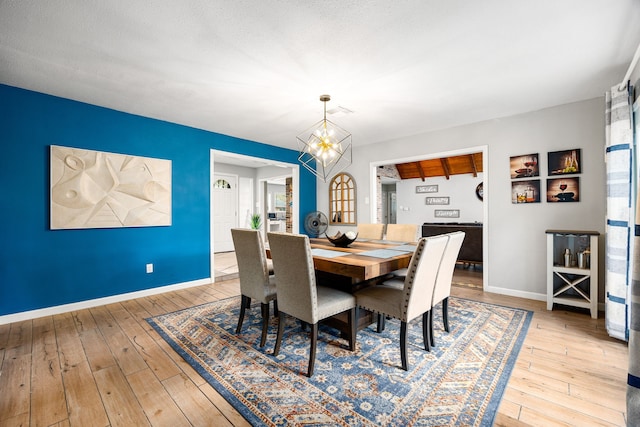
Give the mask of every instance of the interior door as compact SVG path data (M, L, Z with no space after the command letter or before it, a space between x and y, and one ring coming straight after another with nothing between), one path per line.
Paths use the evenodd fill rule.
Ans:
M388 201L389 223L395 224L397 221L397 200L396 191L394 190L388 192Z
M213 249L214 253L233 251L234 249L230 230L238 226L237 185L237 177L232 175L215 174L213 186L213 218L214 234Z

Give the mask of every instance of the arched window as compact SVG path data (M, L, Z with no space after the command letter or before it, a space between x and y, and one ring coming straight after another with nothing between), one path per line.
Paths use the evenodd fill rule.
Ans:
M354 179L351 175L344 173L339 173L330 181L329 190L329 197L330 211L329 220L331 224L356 224L356 188Z
M231 188L229 182L224 179L218 179L214 184L214 188L229 189Z

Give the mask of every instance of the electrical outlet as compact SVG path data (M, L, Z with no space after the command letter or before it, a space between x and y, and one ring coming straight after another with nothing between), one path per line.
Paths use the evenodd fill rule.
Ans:
M153 264L151 263L147 264L146 265L146 273L153 273Z

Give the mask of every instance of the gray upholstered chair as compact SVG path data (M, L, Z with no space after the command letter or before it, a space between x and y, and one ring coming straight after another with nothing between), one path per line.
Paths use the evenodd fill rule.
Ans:
M405 242L413 242L417 240L418 225L414 224L387 224L386 228L386 232L385 239L390 241Z
M245 310L251 307L251 298L261 302L262 324L262 331L260 347L265 346L269 320L269 303L274 300L274 315L278 315L275 280L274 276L269 274L269 268L266 256L266 252L261 234L258 230L242 229L235 228L231 230L237 260L241 292L241 308L236 333L240 333L245 315Z
M384 224L365 224L359 223L357 226L358 238L366 239L379 240L383 239L384 229Z
M279 325L274 355L278 355L281 345L285 322L284 315L289 315L311 326L311 341L307 376L312 377L314 369L318 329L318 322L334 315L348 311L348 318L350 334L349 341L349 348L352 352L356 346L356 300L354 296L346 292L322 286L316 286L315 270L308 236L296 234L278 233L268 233L269 244L275 272L277 279L276 285L278 294L279 316Z
M457 258L467 233L460 231L450 233L442 234L450 237L443 256L434 288L434 294L432 300L432 308L442 301L442 315L445 332L449 332L448 313L448 299L450 293L454 270L457 262ZM435 340L433 324L433 310L429 311L429 328L431 345L435 347ZM403 280L407 273L408 269L404 268L395 271L391 273L399 280ZM379 319L379 325L384 325L384 319ZM383 326L378 326L379 331L383 330Z
M400 348L402 369L408 370L407 353L407 326L409 322L422 314L424 349L430 351L429 312L432 306L432 297L439 266L448 240L448 236L437 236L428 238L421 238L411 259L406 278L402 281L397 279L392 279L379 286L368 287L355 293L358 306L378 314L379 323L386 315L401 320L400 341Z
M450 295L452 279L458 255L465 237L465 232L458 231L446 234L449 238L438 272L433 292L432 303L432 308L436 306L438 303L442 302L442 316L445 331L449 333L448 314L448 298ZM435 340L433 330L433 310L430 310L429 321L429 325L431 345L435 346Z

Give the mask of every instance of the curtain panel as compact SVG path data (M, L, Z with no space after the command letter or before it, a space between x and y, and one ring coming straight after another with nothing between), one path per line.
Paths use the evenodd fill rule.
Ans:
M631 262L633 253L632 238L634 234L634 218L632 190L632 166L633 130L631 121L630 86L626 85L621 90L617 84L606 95L606 148L605 159L606 163L607 207L605 250L605 280L606 288L605 311L605 323L608 334L622 340L628 340L629 322L629 291L631 272Z
M621 88L617 84L606 95L606 150L607 208L605 274L606 291L605 312L605 323L608 333L612 336L629 342L629 354L626 404L627 408L627 426L640 426L640 344L640 215L638 185L638 151L636 147L637 132L634 131L633 87L628 83Z

